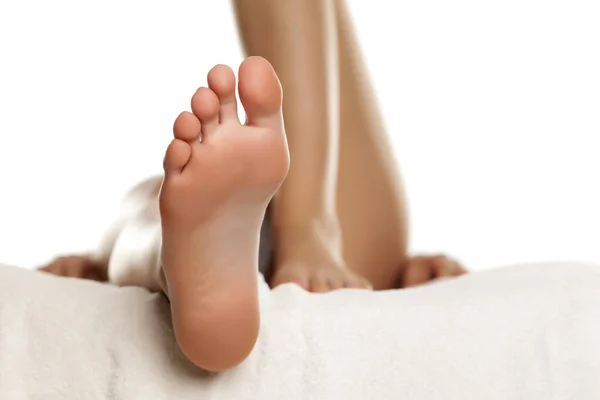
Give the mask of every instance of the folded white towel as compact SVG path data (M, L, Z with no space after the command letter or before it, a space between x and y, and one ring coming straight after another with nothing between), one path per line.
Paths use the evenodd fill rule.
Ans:
M514 267L482 272L420 288L375 293L347 290L326 294L308 294L289 284L262 296L262 327L259 341L252 355L237 369L218 375L203 374L187 364L178 352L171 330L168 304L164 297L138 288L119 288L87 281L65 279L10 267L0 267L0 399L80 399L179 399L344 399L444 399L453 400L534 399L600 399L600 269L578 264L546 265Z

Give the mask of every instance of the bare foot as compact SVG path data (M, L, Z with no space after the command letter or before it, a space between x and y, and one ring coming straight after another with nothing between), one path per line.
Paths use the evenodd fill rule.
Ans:
M293 232L288 228L286 234L279 238L274 259L274 268L269 283L272 287L287 283L295 283L307 291L311 292L320 293L346 288L372 289L371 282L347 268L343 258L341 234L338 227L331 228L332 224L327 228L326 223L312 224L304 228L297 228Z
M103 282L108 282L107 265L101 265L87 256L73 255L71 256L61 256L56 258L48 264L37 270L59 276L92 280Z
M422 256L422 255L409 258L403 272L401 287L408 287L421 285L437 279L457 277L468 272L459 262L445 255Z
M174 139L167 149L164 161L165 177L160 196L163 246L162 258L176 337L181 349L192 362L205 370L218 371L233 367L245 359L255 344L259 330L258 287L258 264L259 232L267 205L287 174L289 166L289 156L281 112L282 96L280 83L270 64L262 58L250 57L240 65L238 91L247 115L247 125L241 125L237 115L234 72L228 67L219 64L208 73L209 88L201 88L194 94L191 103L193 113L183 112L174 123Z
M273 287L286 283L295 283L310 292L321 293L346 288L372 289L372 286L368 280L354 273L345 267L341 266L337 263L313 261L298 261L294 260L283 263L276 269L272 278L271 283Z

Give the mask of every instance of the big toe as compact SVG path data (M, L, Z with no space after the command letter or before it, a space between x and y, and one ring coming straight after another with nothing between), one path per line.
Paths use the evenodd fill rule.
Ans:
M331 290L334 290L346 288L365 289L371 290L372 286L368 280L362 277L355 274L348 270L342 270L338 271L329 278L329 285Z
M239 78L238 89L241 101L247 116L247 124L253 126L260 126L280 129L283 123L282 116L282 90L280 82L271 64L265 58L254 56L246 59L241 65L239 69Z
M350 288L364 289L369 290L373 290L373 286L372 285L367 279L357 276L352 276L351 278L346 281L345 287Z
M296 284L309 292L309 288L310 290L309 278L305 271L301 269L293 268L283 268L278 271L273 277L271 282L272 288L286 283L292 283Z

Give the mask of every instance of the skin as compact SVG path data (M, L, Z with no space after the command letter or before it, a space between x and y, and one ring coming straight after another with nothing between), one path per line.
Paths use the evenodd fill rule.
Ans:
M275 238L275 273L273 279L274 285L292 281L311 291L322 292L343 287L371 288L370 282L347 268L342 252L342 235L336 206L339 147L339 91L337 45L335 27L335 11L331 2L293 0L285 3L271 0L235 0L234 4L242 41L246 54L262 56L271 61L281 80L285 93L284 113L292 164L287 178L273 203L273 230ZM276 46L269 37L278 37Z
M266 208L285 180L290 167L290 158L283 118L281 85L274 70L266 59L259 57L249 57L240 65L238 93L247 115L247 123L241 126L237 115L235 75L229 67L217 64L208 74L209 88L200 87L192 97L191 112L182 112L174 123L173 137L164 157L164 176L158 199L162 245L160 253L161 288L170 301L172 324L178 345L190 361L204 370L218 372L230 369L240 364L252 351L258 338L260 323L260 311L258 297L258 239ZM153 181L140 184L136 189L141 193L156 187ZM150 206L151 202L137 204Z
M275 241L274 273L269 283L273 286L293 281L310 291L321 292L347 287L385 289L418 285L439 277L457 276L466 272L464 267L447 257L408 254L408 212L398 167L390 146L364 62L361 56L350 17L343 0L289 0L285 2L274 0L233 0L240 36L246 54L262 56L271 61L280 78L285 94L284 108L285 124L292 162L288 176L273 200L272 229ZM96 255L61 257L42 268L46 271L67 275L98 275L95 271L106 270L116 235L109 232ZM133 189L134 195L157 196L161 179L154 179ZM69 260L71 272L64 269L64 258ZM110 228L118 233L118 226Z
M346 287L385 289L396 288L401 284L417 285L438 277L457 276L467 271L447 256L441 264L437 255L408 256L408 212L399 171L359 47L349 13L343 0L233 0L245 54L263 56L272 63L283 85L285 96L284 108L285 124L292 162L288 177L274 199L273 231L276 239L275 270L271 285L294 282L311 291L320 292ZM415 274L414 268L424 268L423 273Z
M208 74L209 88L200 88L191 99L192 112L183 112L174 123L174 138L167 149L164 161L165 175L159 198L162 235L161 259L166 283L164 290L170 300L175 335L181 349L194 364L208 371L222 371L237 365L247 357L256 342L260 323L258 301L258 238L266 207L287 175L290 162L281 108L282 96L280 83L270 64L261 57L250 57L240 65L238 92L247 115L247 123L241 126L237 114L234 72L224 65L215 66Z
M273 199L273 228L276 244L274 285L293 281L310 291L321 292L347 287L385 289L418 285L439 277L456 276L466 272L461 265L445 256L407 256L407 211L397 169L356 42L347 10L341 0L290 0L282 3L274 0L238 0L234 2L246 54L263 56L273 63L274 70L264 58L251 57L240 66L238 91L248 117L246 127L235 121L235 79L230 68L217 65L208 75L209 88L200 88L192 98L192 112L182 113L175 123L174 138L165 155L165 174L159 201L162 232L162 289L170 299L175 336L182 350L193 363L206 370L221 371L234 367L246 358L256 343L260 321L257 293L257 237L267 204ZM68 267L56 267L66 259L59 259L44 268L47 272L84 277L97 270L106 270L116 235L104 242L101 255L69 257ZM143 193L146 199L156 198L157 180L139 185L153 189ZM214 177L204 171L229 171ZM287 98L282 110L281 85ZM245 168L230 168L242 162Z

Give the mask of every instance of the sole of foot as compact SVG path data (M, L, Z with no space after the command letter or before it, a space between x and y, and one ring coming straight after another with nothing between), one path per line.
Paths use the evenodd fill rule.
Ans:
M227 66L217 65L208 74L208 87L200 87L191 99L191 112L182 112L174 123L174 138L167 149L164 161L165 176L159 199L162 227L162 260L176 338L184 354L197 366L210 371L226 370L238 364L248 356L256 342L260 323L258 303L258 250L260 228L267 205L286 177L289 167L289 153L283 124L281 85L271 65L262 57L249 57L239 67L238 93L247 117L247 123L242 125L239 120L235 93L236 79L233 71Z

